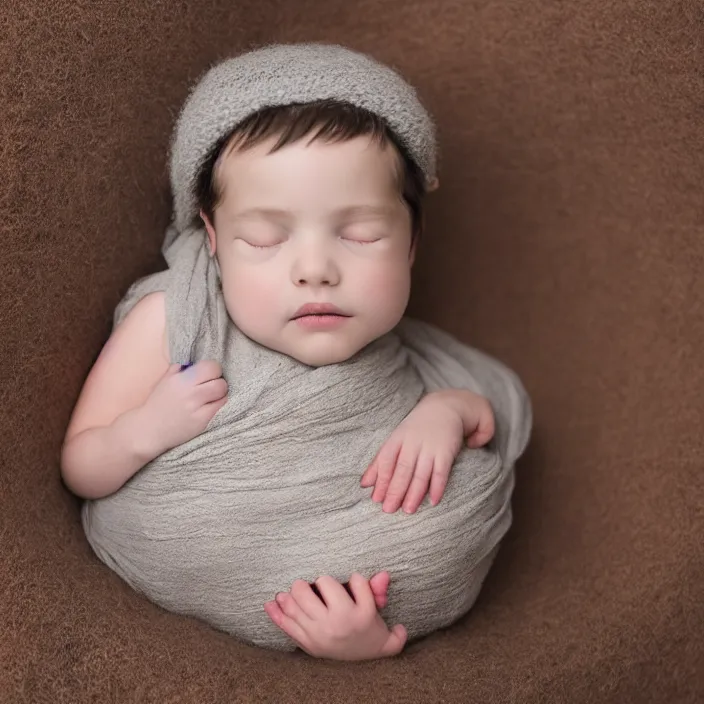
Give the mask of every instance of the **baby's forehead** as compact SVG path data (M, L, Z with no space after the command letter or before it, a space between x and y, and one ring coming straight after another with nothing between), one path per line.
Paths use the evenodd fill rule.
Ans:
M279 148L275 137L253 146L241 147L236 144L223 150L215 165L215 177L221 186L247 181L254 177L261 182L268 181L280 182L291 179L302 178L313 180L326 177L352 181L363 174L370 179L370 183L385 186L390 182L397 184L403 168L402 157L392 143L376 140L369 136L365 135L342 141L327 141L320 139L303 138Z

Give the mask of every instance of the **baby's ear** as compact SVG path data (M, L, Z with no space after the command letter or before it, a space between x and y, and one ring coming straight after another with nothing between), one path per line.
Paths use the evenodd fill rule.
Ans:
M211 256L214 256L216 252L216 234L213 225L208 217L201 208L199 214L204 223L208 237L209 245Z
M412 267L414 264L416 256L417 248L417 237L415 237L412 242L409 256L410 266Z
M436 177L434 177L427 183L426 190L429 193L438 190L440 183L439 184L439 179Z

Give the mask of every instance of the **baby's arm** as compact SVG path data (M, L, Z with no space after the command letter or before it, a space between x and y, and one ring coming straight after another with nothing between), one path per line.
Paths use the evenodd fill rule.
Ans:
M457 411L461 419L463 430L463 436L466 440L468 447L476 449L485 445L493 438L495 430L495 420L491 405L486 398L468 390L460 389L444 389L425 396L438 400Z
M154 293L141 300L114 331L89 374L81 393L66 434L61 461L62 474L67 487L79 496L92 499L104 497L116 491L146 464L167 450L198 435L226 400L227 387L216 362L202 362L180 375L178 365L169 365L166 347L165 307L163 293Z
M114 331L89 374L81 392L67 431L62 454L62 476L69 489L84 498L99 498L113 493L142 467L156 457L157 450L147 442L141 407L169 366L166 354L164 295L156 292L141 300Z

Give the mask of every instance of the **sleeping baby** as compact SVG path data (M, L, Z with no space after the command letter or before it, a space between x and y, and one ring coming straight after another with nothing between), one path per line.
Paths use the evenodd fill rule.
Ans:
M248 642L281 650L298 646L313 656L351 660L397 655L408 641L453 623L472 606L509 524L514 463L528 442L531 408L520 381L504 366L428 325L405 318L411 271L422 228L422 197L436 186L434 126L414 91L397 73L366 56L334 45L283 45L264 48L221 63L206 74L189 96L176 127L170 167L175 212L163 246L168 269L134 283L116 311L114 329L86 381L68 428L62 456L62 475L68 487L84 499L84 531L97 556L133 587L170 611L195 616Z

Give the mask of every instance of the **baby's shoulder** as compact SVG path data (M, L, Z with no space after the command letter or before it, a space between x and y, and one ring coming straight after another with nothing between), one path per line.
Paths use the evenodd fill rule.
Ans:
M123 317L121 324L131 321L133 325L138 325L148 323L160 325L162 328L166 323L166 305L165 294L162 290L149 293L141 298L129 308Z
M164 291L156 291L147 294L137 301L126 316L136 317L142 319L148 319L154 322L163 321L165 325L166 313L166 303Z
M166 329L166 306L165 295L163 291L156 291L146 295L136 302L125 314L114 329L112 337L120 339L122 346L136 348L142 350L160 348L163 352L164 357L168 358L168 351Z
M115 328L130 316L134 319L146 319L159 323L163 320L164 326L166 322L166 295L171 279L169 269L142 278L133 283L115 309L113 320Z

